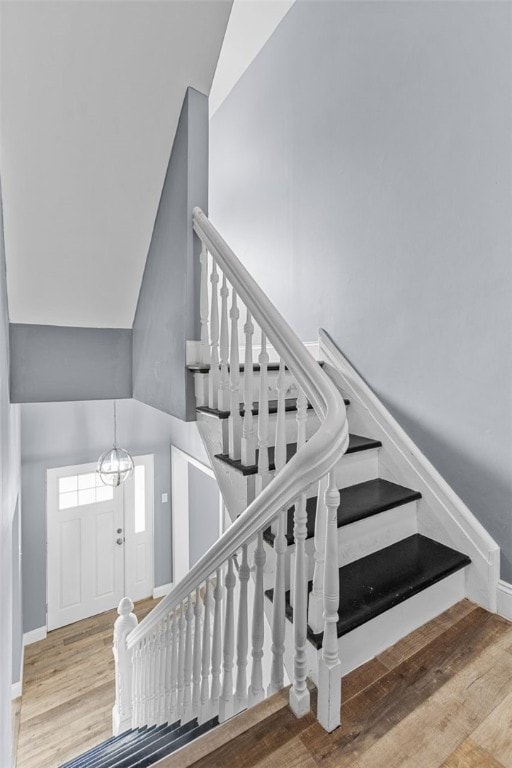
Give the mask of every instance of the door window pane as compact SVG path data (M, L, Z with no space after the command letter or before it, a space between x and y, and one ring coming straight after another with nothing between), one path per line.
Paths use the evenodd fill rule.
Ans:
M82 489L87 489L96 487L97 483L97 479L99 480L96 473L89 473L85 474L78 475L78 486L79 490Z
M59 478L59 494L60 494L77 490L77 476L76 475L72 476Z
M135 498L134 511L134 527L135 533L143 533L146 529L145 489L145 467L142 465L136 465L134 473L134 484L135 488L134 493Z

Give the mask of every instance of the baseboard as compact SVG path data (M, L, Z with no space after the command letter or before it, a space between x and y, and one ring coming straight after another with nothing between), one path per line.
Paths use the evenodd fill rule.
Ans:
M512 621L512 584L511 584L500 579L498 582L497 591L497 613L508 620Z
M21 680L15 683L12 683L11 690L11 699L13 700L20 697L22 694L22 682Z
M23 646L26 646L44 639L47 637L47 626L43 626L23 634Z
M153 599L156 599L164 597L170 592L174 585L171 583L158 586L153 589Z

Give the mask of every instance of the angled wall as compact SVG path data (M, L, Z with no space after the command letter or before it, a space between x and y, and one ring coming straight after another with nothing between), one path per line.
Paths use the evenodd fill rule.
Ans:
M210 129L210 218L304 341L313 341L323 326L413 439L502 547L502 578L512 582L512 528L510 521L512 493L512 350L509 337L512 324L512 90L512 5L508 3L362 2L296 2L213 117Z
M183 420L194 420L194 397L192 376L185 370L186 354L186 340L199 338L199 245L192 231L192 210L197 204L207 213L208 155L208 98L190 87L185 97L163 187L147 259L133 326L133 397Z

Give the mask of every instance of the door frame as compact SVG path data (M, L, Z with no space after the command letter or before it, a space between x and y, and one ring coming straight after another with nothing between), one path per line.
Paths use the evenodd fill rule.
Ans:
M189 515L188 482L188 469L190 464L218 482L212 468L193 457L176 446L171 445L171 510L172 524L171 528L172 544L172 563L173 585L177 584L189 571ZM224 531L224 501L219 487L218 491L219 495L219 537Z
M56 508L57 502L57 495L58 479L67 475L95 472L97 467L97 461L47 468L45 480L46 486L45 527L46 545L45 549L46 567L45 571L46 591L45 623L48 629L48 600L49 590L48 525L48 512L51 502ZM152 580L151 591L154 591L155 577L155 560L154 553L155 549L154 504L154 454L143 454L132 457L135 465L143 464L149 472L149 478L147 471L148 489L147 498L150 502L147 513L150 517L153 535L151 541L151 582ZM126 586L126 559L125 557L123 578ZM124 493L125 489L123 486L123 515L124 513ZM67 470L64 474L62 470Z

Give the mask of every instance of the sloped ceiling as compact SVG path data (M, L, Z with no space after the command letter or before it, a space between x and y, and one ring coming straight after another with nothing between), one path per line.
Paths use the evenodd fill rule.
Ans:
M104 1L38 1L1 3L1 112L0 141L10 322L119 328L131 327L161 189L183 99L188 85L208 95L231 9L231 0Z

